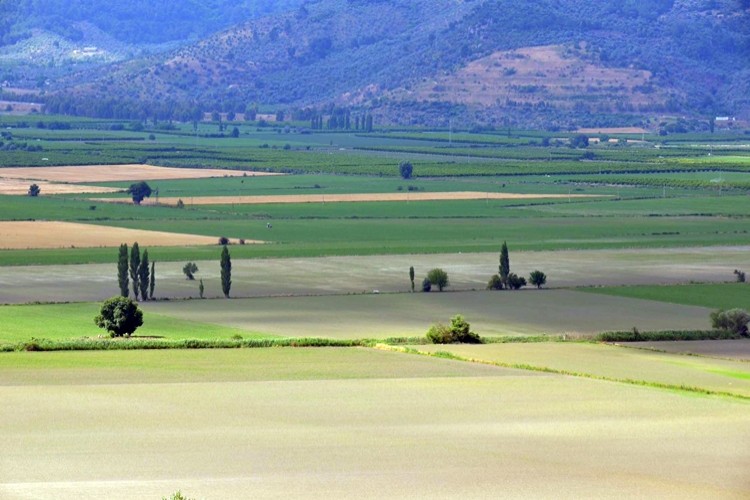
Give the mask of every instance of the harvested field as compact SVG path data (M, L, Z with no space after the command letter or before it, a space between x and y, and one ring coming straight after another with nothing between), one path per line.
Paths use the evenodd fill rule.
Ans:
M416 201L473 200L544 199L573 198L586 198L597 197L590 195L540 194L499 193L463 191L461 192L419 192L377 193L330 194L318 195L278 195L256 196L213 196L184 198L183 201L188 205L254 204L309 203L362 202L397 201L403 202ZM159 204L176 205L180 198L159 198ZM104 202L122 201L121 199L94 199ZM155 204L156 200L144 200L143 204Z
M634 342L624 343L623 345L627 346L647 349L651 349L673 353L690 354L711 357L734 359L745 361L750 361L750 340L743 339L741 340L732 340L684 341L660 342Z
M80 247L117 247L124 242L138 242L142 246L184 246L217 244L217 238L197 235L117 228L113 227L52 221L2 221L0 225L0 249L51 248ZM249 243L259 243L256 241L245 241Z
M79 184L60 184L43 181L34 181L41 189L40 195L59 194L99 193L111 193L121 191L121 189L97 186L90 186ZM29 180L19 179L0 178L0 194L5 195L27 195L30 184Z
M179 179L189 179L236 176L264 176L281 174L222 169L175 168L136 164L124 164L122 165L101 165L79 166L49 167L12 167L0 169L0 178L36 180L44 180L54 182L86 183L100 182L164 180Z

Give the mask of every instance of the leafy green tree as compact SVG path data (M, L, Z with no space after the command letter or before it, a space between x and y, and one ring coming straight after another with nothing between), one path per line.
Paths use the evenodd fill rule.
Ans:
M128 245L124 243L119 246L118 263L118 280L121 296L125 297L129 297L129 286L128 269L129 265L128 256Z
M38 185L34 183L35 184L31 184L28 190L28 196L32 197L36 197L39 196L41 190L39 186Z
M149 297L152 301L154 297L155 283L155 260L151 265L151 269L149 287Z
M502 290L503 288L503 283L499 275L495 274L490 279L487 285L487 289L490 290Z
M135 300L138 300L140 288L139 283L139 274L138 272L140 264L140 253L139 246L136 241L131 248L130 259L130 268L129 270L132 287Z
M547 279L546 274L539 270L535 270L530 273L529 279L529 283L530 283L538 288L540 288L545 284Z
M506 241L502 245L500 255L499 275L502 282L503 286L508 287L508 277L510 273L510 268L508 247Z
M139 285L140 293L142 300L148 300L148 296L150 281L150 265L148 255L148 250L146 249L143 253L138 269L138 281Z
M194 274L199 270L197 265L193 262L188 262L184 265L183 270L183 272L188 280L194 280Z
M227 246L225 245L222 250L220 262L221 272L221 279L222 291L225 297L229 298L230 291L231 285L231 260L229 251Z
M409 273L410 280L411 284L411 291L414 292L415 290L415 281L414 283L415 277L415 271L413 266L410 266Z
M95 324L109 332L111 337L130 336L139 327L143 325L143 313L138 308L137 304L127 297L116 296L105 301L102 306L99 314L94 319Z
M736 308L735 309L725 310L718 310L711 313L710 316L712 327L718 329L732 332L744 336L748 335L748 323L750 323L750 315L746 310Z
M508 276L508 280L507 287L513 290L517 290L527 285L525 278L517 276L515 273L510 273Z
M130 185L127 191L132 196L133 204L140 205L144 198L147 198L151 196L152 191L149 185L145 181L141 181Z
M439 268L436 268L429 271L427 277L432 285L437 286L440 292L450 284L449 281L447 272Z
M412 177L413 171L413 167L411 163L409 162L401 162L399 166L399 172L402 178L405 179L409 179Z

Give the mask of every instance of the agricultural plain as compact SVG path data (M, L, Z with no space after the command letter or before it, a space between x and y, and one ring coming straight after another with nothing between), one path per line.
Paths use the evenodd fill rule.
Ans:
M3 151L0 178L16 183L14 195L0 195L0 326L0 355L0 496L11 498L163 497L179 490L191 498L262 497L580 497L742 498L750 487L747 340L603 345L590 340L603 331L707 330L713 308L746 307L749 285L734 282L735 270L750 269L747 198L750 175L746 136L735 133L682 137L609 130L590 134L589 147L571 147L576 134L563 132L438 130L308 131L304 122L275 126L235 122L236 138L223 133L218 123L178 124L135 131L126 123L81 120L65 131L31 126L20 117L2 116L6 140L32 144ZM93 320L103 300L119 293L115 246L137 242L155 264L155 300L140 302L145 324L132 337L109 342ZM462 313L488 345L424 345L427 327ZM527 278L536 269L549 277L541 289L486 291L503 242L509 243L511 271ZM230 239L232 298L222 298L219 262L221 237ZM432 268L444 268L451 281L445 292L421 292L423 279ZM123 192L137 181L148 181L154 192L138 207ZM191 347L257 345L262 342L287 348L187 349ZM83 183L107 192L94 195L76 193ZM23 196L33 181L42 187L40 197ZM411 162L414 175L401 178L400 162ZM197 264L194 281L182 272L186 262ZM186 349L122 350L129 346L179 347ZM86 351L25 352L75 347ZM289 347L295 345L352 345L359 347ZM408 274L415 267L414 293ZM41 123L61 117L38 116Z

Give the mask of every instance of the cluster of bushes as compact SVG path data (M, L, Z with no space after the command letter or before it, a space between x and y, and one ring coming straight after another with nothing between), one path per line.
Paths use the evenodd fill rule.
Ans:
M427 332L427 338L431 343L436 344L465 343L476 344L483 343L481 337L470 330L470 324L466 321L462 315L456 315L451 320L451 325L437 324L433 325Z

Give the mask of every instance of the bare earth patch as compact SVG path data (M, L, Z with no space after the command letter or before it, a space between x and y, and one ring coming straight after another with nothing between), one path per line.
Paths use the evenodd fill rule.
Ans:
M111 193L121 191L120 189L107 187L95 186L90 186L78 184L59 184L42 181L32 181L40 187L42 196L52 194L68 194L91 193ZM0 177L0 194L5 195L27 195L30 184L29 180L4 178Z
M10 222L0 222L0 249L51 248L76 247L118 247L121 243L138 241L140 245L151 246L184 246L217 244L217 238L197 235L138 230L93 225L48 221L12 221ZM257 243L257 241L249 241L246 243Z
M161 167L141 164L124 164L119 165L62 166L58 167L13 167L0 169L0 177L15 179L44 180L54 182L106 182L139 180L152 180L189 179L217 177L256 176L281 175L275 173L242 171L238 170Z
M418 201L469 200L490 200L568 198L568 194L527 194L478 192L462 191L464 192L374 193L292 195L240 196L213 196L184 198L183 202L189 205L253 204L317 203L400 201L398 202ZM159 198L159 204L176 205L180 198ZM103 202L124 202L123 199L104 199L92 199ZM156 200L144 200L143 204L155 204ZM569 197L593 197L590 195L572 195Z

